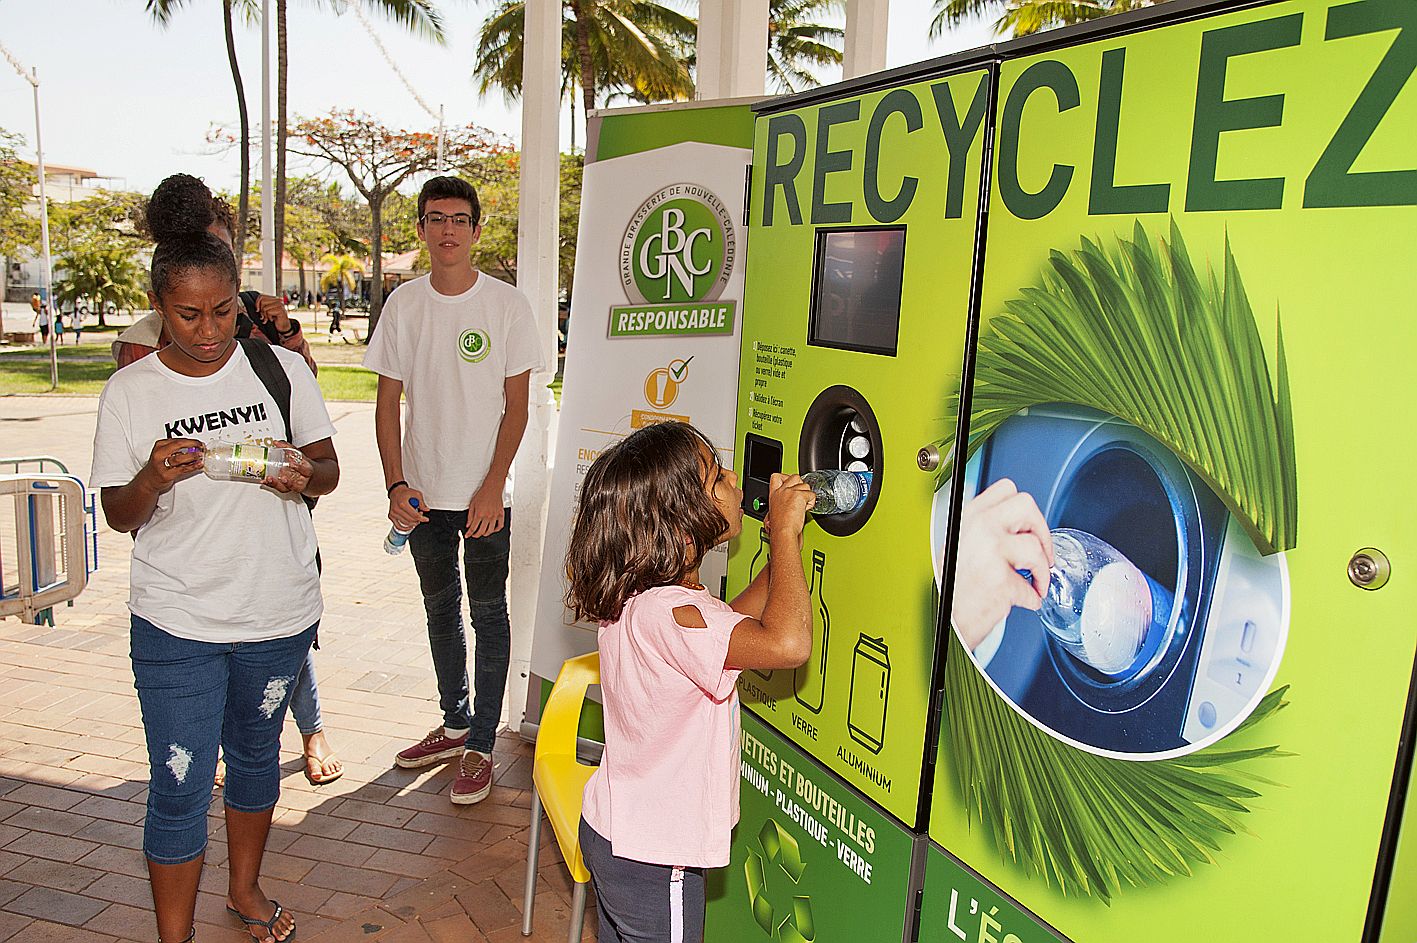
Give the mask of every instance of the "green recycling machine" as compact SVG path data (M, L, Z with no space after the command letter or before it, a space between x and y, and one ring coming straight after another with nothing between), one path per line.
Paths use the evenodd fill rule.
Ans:
M810 522L802 551L814 608L814 651L797 671L743 672L742 812L730 865L711 882L707 937L714 942L1136 943L1417 940L1417 818L1408 801L1416 709L1417 511L1413 510L1417 255L1417 4L1410 0L1175 2L888 72L757 105L735 451L749 517L729 559L728 593L737 593L768 561L761 521L771 473L845 467L873 473L871 498L858 511ZM1066 558L1065 533L1095 546L1066 622L998 602L1020 537L1017 491L1030 496Z

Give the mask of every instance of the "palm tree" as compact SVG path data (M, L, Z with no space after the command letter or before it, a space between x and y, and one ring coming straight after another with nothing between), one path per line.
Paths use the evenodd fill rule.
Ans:
M236 91L239 120L241 179L235 246L239 257L243 255L250 201L250 125L245 93L234 44L234 16L238 11L248 23L259 20L259 0L221 0L228 61ZM286 13L289 0L275 0L277 35L277 105L276 124L277 146L275 173L275 258L283 259L285 219L287 113L287 78L288 62ZM440 44L446 40L441 17L433 0L329 0L335 11L342 11L349 2L358 2L383 13L395 22ZM189 0L144 0L146 11L157 24L165 27L176 10L186 5Z
M249 209L250 187L250 129L246 99L234 42L233 15L238 4L247 18L256 14L255 0L222 0L223 27L228 61L236 93L239 121L240 189L234 246L239 259L244 253L245 231ZM145 10L158 25L165 28L174 12L185 4L188 0L145 0Z
M696 34L695 20L653 0L563 0L562 64L563 94L579 85L586 114L595 108L598 94L624 94L643 102L690 98L694 84L686 62ZM509 100L520 96L523 82L522 63L525 0L500 0L481 28L474 72L484 94L494 86L502 89Z
M326 253L321 259L321 263L329 266L329 270L320 279L320 286L323 291L328 291L338 286L340 294L340 308L344 307L346 292L354 289L357 275L363 275L362 266L358 258L349 254Z
M949 27L986 14L1002 5L1002 12L993 25L997 34L1011 33L1016 36L1023 36L1054 27L1087 21L1111 14L1142 8L1164 0L933 0L934 15L930 29L931 38L941 35Z
M277 143L274 185L276 201L274 207L275 259L284 260L286 233L285 221L287 192L286 165L288 127L287 96L287 74L288 64L286 15L288 0L274 0L277 31L277 110L276 121ZM446 38L441 16L433 0L330 0L331 7L342 13L348 3L362 3L364 7L378 10L396 23L423 37L441 45Z
M813 69L824 66L840 67L843 59L844 31L841 27L823 25L812 21L825 13L835 13L843 8L845 0L769 0L768 76L781 92L792 93L821 84Z

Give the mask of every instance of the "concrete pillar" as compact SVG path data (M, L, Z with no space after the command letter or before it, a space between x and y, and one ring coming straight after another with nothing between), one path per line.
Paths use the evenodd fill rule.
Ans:
M760 95L765 93L768 31L768 0L718 0L700 4L697 44L697 83L695 97L700 100Z
M843 80L883 70L886 66L888 14L889 0L847 0L843 70Z
M514 501L510 568L512 637L511 663L507 697L511 730L519 731L526 702L527 682L539 581L544 566L557 567L560 561L541 561L549 486L555 406L548 385L557 366L557 346L560 62L562 9L561 0L526 0L525 13L517 274L518 286L531 301L546 370L532 373L530 388L530 418L514 467Z

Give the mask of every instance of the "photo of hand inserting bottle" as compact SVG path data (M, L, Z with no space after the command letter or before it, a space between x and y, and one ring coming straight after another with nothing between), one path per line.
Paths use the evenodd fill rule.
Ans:
M1141 429L1104 414L1059 407L1033 410L1004 424L971 458L966 467L949 615L955 634L993 690L1034 725L1078 747L1118 758L1151 759L1180 755L1213 742L1240 724L1265 694L1282 655L1287 624L1284 555L1263 555L1204 480ZM940 573L944 572L950 517L950 488L937 489L932 532Z
M1103 674L1114 674L1129 667L1143 647L1154 614L1170 613L1172 595L1102 538L1070 527L1050 530L1032 495L1019 491L1010 479L1001 479L979 494L962 511L960 546L952 620L966 646L973 652L1015 606L1037 611L1043 628L1076 658Z

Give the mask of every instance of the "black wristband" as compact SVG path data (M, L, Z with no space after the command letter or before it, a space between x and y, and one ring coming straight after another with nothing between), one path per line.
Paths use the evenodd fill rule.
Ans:
M290 321L290 327L289 331L283 332L277 331L278 335L281 340L287 340L292 338L301 331L301 327L298 321L292 318Z
M388 496L392 496L392 491L401 486L407 486L408 482L405 480L399 480L388 486L387 491Z

